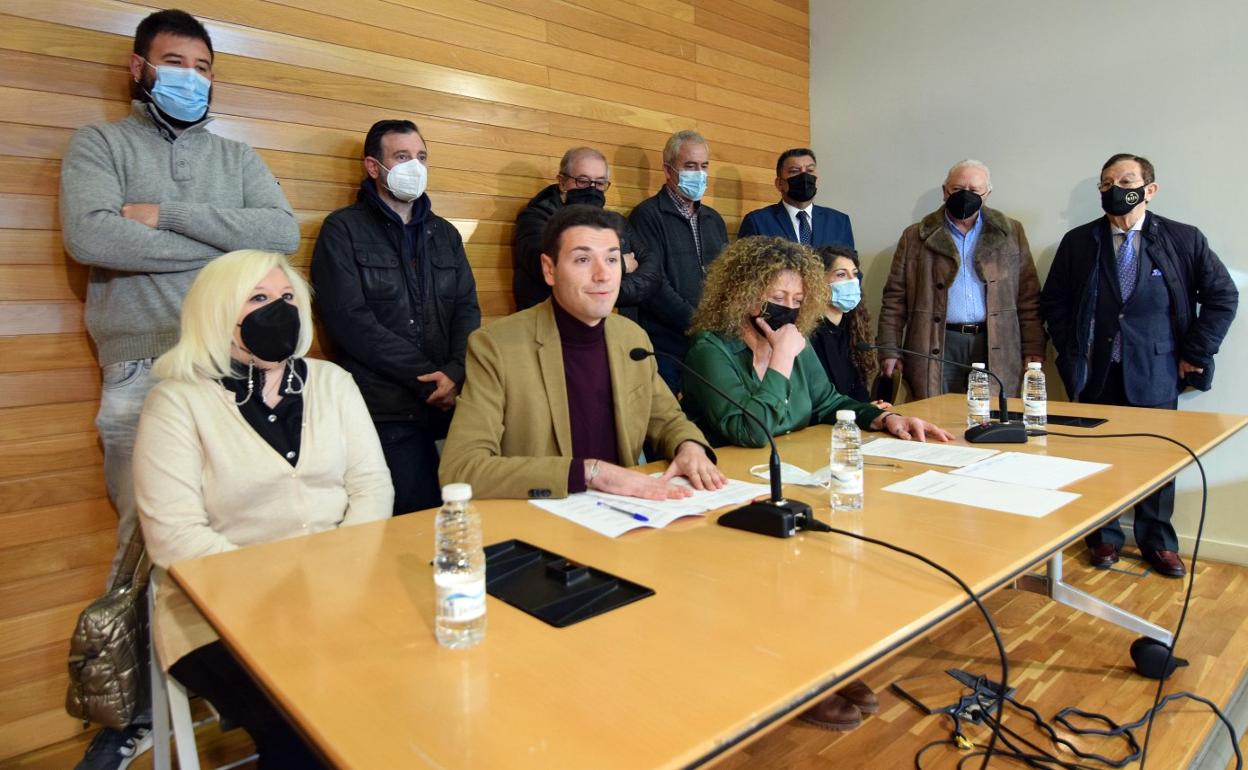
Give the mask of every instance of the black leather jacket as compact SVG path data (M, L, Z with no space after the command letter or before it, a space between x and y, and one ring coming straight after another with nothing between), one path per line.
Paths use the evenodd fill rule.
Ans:
M319 316L330 345L326 346L333 360L352 373L375 421L411 421L436 430L444 430L450 415L424 403L435 386L415 378L439 370L463 386L468 335L481 325L474 278L458 231L448 222L432 213L427 195L414 203L412 224L407 225L378 197L372 180L364 180L356 203L331 213L323 223L313 254L311 274Z

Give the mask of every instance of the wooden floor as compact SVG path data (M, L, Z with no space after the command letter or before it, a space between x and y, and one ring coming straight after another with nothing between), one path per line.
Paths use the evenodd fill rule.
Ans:
M830 733L792 720L719 762L718 768L878 769L914 767L914 755L924 744L949 737L951 721L943 716L926 716L888 689L897 680L918 690L946 693L952 701L959 688L942 671L954 667L997 678L1000 674L992 640L978 612L965 612L863 675L880 694L881 711L852 733ZM986 600L1007 644L1016 697L1050 719L1057 710L1070 705L1106 714L1119 722L1134 720L1150 706L1156 683L1133 674L1128 649L1134 634L1054 603L1037 594L1007 588ZM1179 653L1192 662L1167 684L1167 691L1191 690L1224 706L1248 669L1248 568L1210 562L1201 566ZM1081 547L1069 551L1065 569L1069 582L1170 628L1177 621L1186 582L1140 574L1140 563L1123 559L1121 571L1094 571L1083 563L1086 551ZM1205 706L1185 701L1175 703L1156 720L1147 766L1159 770L1187 768L1215 721ZM203 766L212 767L249 755L252 747L239 729L223 735L210 725L202 729L199 741ZM0 768L61 770L72 767L86 746L84 737L1 763ZM950 747L939 746L924 755L923 768L954 768L964 755ZM1065 735L1082 748L1116 758L1126 754L1124 742L1112 740L1082 740ZM1009 712L1005 723L1048 750L1052 749L1021 713ZM965 731L978 746L987 738L986 730L971 725ZM151 768L150 752L130 766L135 770ZM1017 762L993 761L992 767L1018 767Z

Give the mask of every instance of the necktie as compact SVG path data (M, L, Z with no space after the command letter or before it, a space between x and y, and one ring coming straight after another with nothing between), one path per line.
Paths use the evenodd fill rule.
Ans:
M812 231L810 225L808 213L804 210L799 210L797 213L799 242L804 245L810 246L812 241Z
M1123 242L1117 253L1117 265L1120 289L1120 293L1124 304L1132 296L1136 283L1139 269L1131 231L1127 231L1124 235ZM1115 362L1122 362L1122 336L1120 330L1115 336L1111 353L1111 360Z

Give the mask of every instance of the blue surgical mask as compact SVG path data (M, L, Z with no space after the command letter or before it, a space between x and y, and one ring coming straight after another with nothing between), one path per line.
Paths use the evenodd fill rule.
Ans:
M854 309L861 301L861 286L860 281L855 279L830 284L831 294L829 304L843 312L848 312Z
M211 81L193 69L173 66L157 66L144 62L156 71L155 83L149 92L153 101L158 108L172 118L189 123L200 120L207 112L211 87Z
M678 188L685 197L693 201L699 201L704 195L707 189L708 175L705 170L683 170L678 172Z

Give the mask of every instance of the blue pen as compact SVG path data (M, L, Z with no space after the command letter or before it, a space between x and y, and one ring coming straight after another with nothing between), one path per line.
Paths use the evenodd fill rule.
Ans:
M640 522L649 522L650 520L647 516L615 506L603 501L596 501L597 506L604 507L611 510L628 516Z

